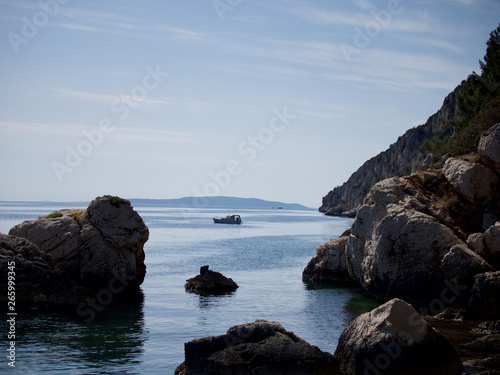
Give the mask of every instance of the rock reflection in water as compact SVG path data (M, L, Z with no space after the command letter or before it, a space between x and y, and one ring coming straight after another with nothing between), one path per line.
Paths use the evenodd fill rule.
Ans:
M141 361L144 345L148 336L144 329L143 296L141 292L140 301L132 304L122 302L107 306L101 311L91 323L85 323L82 318L72 312L64 313L41 313L19 316L16 335L19 358L30 357L31 361L19 361L16 366L20 373L27 374L59 369L71 374L80 371L106 371L106 373L125 373L132 374L130 370L136 368L136 364ZM0 327L4 331L4 327Z

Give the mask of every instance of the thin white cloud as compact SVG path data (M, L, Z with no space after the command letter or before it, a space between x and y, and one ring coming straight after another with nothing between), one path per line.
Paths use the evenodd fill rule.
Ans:
M120 95L114 94L103 94L91 92L73 90L60 87L56 87L40 86L41 89L47 90L55 93L63 99L67 100L76 101L84 101L99 102L105 104L110 104L115 101L120 99ZM170 104L168 101L147 98L139 101L140 104Z
M153 142L176 143L198 143L202 137L201 134L177 132L158 129L144 128L127 128L116 126L111 132L105 135L110 140L117 142L131 142L142 141ZM18 122L0 122L0 132L5 135L7 134L16 135L24 137L36 135L61 136L73 139L79 138L86 139L83 131L90 131L98 129L96 128L73 124L54 124L40 123Z

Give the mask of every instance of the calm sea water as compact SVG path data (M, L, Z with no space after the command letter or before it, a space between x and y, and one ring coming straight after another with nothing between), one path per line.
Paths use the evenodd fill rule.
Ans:
M326 217L314 211L262 210L240 210L236 211L170 208L157 206L135 206L150 229L150 238L145 246L147 274L142 286L143 302L134 307L106 307L89 323L76 314L26 314L17 316L16 337L16 369L8 368L5 354L0 357L0 373L28 374L172 374L184 358L184 343L196 338L223 334L231 326L261 319L278 321L288 330L325 351L333 353L341 332L354 317L376 306L375 302L364 297L355 289L310 287L301 281L301 273L319 245L338 236L351 225L352 219ZM197 275L201 265L210 265L210 269L220 272L236 281L241 287L230 295L205 297L185 292L184 285L186 279ZM86 207L86 203L57 204L53 203L12 203L0 202L0 232L5 233L13 226L25 220L31 220L61 208ZM213 224L211 217L231 214L241 214L244 223L240 226ZM0 325L5 350L7 346L5 318Z

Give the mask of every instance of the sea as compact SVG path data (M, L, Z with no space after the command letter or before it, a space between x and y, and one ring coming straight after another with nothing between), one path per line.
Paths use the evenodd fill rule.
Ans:
M263 319L281 323L283 327L324 351L334 353L340 334L352 319L378 305L375 301L363 295L359 289L306 284L302 280L302 272L318 246L340 235L352 225L352 219L325 216L313 210L255 209L242 209L171 207L151 204L134 206L149 228L150 235L145 247L147 274L141 288L143 297L133 305L99 305L92 315L73 312L44 313L38 312L17 314L15 330L15 368L8 366L7 352L9 348L7 316L0 323L0 332L3 352L0 358L0 374L173 374L175 369L184 359L184 343L198 338L223 334L232 326ZM89 202L58 203L50 202L0 202L0 233L7 233L11 227L25 220L31 220L63 208L85 208ZM184 287L186 280L197 275L204 264L232 279L240 286L234 293L218 296L202 296L187 292ZM212 218L229 214L239 214L244 222L240 225L214 224Z

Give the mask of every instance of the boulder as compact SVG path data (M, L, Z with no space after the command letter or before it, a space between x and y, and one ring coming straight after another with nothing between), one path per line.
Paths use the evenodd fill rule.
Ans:
M500 256L500 222L496 222L495 225L491 226L484 234L484 238L487 246L489 255L492 257L499 258Z
M220 294L230 293L236 290L238 286L232 279L226 277L220 273L208 269L210 266L202 266L200 269L200 275L187 280L185 287L187 291L202 294L211 294L215 295Z
M196 375L207 374L213 375L220 374L262 374L319 374L332 375L339 374L337 365L332 355L324 352L296 336L293 332L287 332L280 323L258 320L253 323L248 323L230 328L225 335L196 339L185 344L185 362L176 370L176 374Z
M484 205L488 205L494 196L495 191L500 187L500 179L494 171L480 164L456 158L449 158L446 162L443 168L443 173L455 190L466 199L475 204Z
M90 290L98 290L107 287L114 280L119 279L126 289L136 289L144 280L146 269L144 262L145 256L143 247L149 236L149 231L143 220L131 206L129 201L117 197L105 196L97 198L91 202L87 209L79 210L62 210L33 221L27 221L16 226L10 230L9 234L27 239L36 245L42 250L53 257L56 268L71 276L76 282Z
M396 297L402 298L415 305L427 307L436 298L441 299L443 292L449 288L450 282L471 288L476 274L491 271L491 266L469 248L461 238L462 234L459 229L454 230L445 224L451 220L441 211L441 207L430 198L420 198L425 195L419 189L411 178L392 178L376 184L367 196L352 226L352 232L346 247L346 255L349 272L365 290L381 301L386 301ZM463 290L453 301L452 308L468 302L468 290Z
M483 233L473 233L468 237L467 241L467 245L477 254L482 257L486 259L486 258L488 254L489 253L486 245L485 238Z
M472 293L467 314L468 318L471 319L486 321L500 320L500 271L490 272L476 275L474 284L472 289Z
M500 171L500 124L496 124L488 130L482 134L479 143L478 150L481 160L484 164L490 168Z
M351 322L341 335L334 356L338 361L342 373L351 375L382 374L415 375L419 374L436 375L457 375L461 373L462 364L458 355L449 343L422 318L412 306L400 299L393 299L380 307L362 315Z
M316 251L316 255L309 263L303 272L303 280L307 282L314 282L321 283L325 282L339 284L354 284L355 280L349 275L347 261L345 252L350 232L348 232L338 238L331 240L325 244L318 247Z
M14 311L29 309L69 306L75 305L86 299L88 295L86 290L71 280L66 273L56 268L54 258L42 251L35 245L26 239L8 235L0 234L0 266L6 279L0 283L0 300L3 308L8 308L8 272L12 272L14 285L15 299Z

